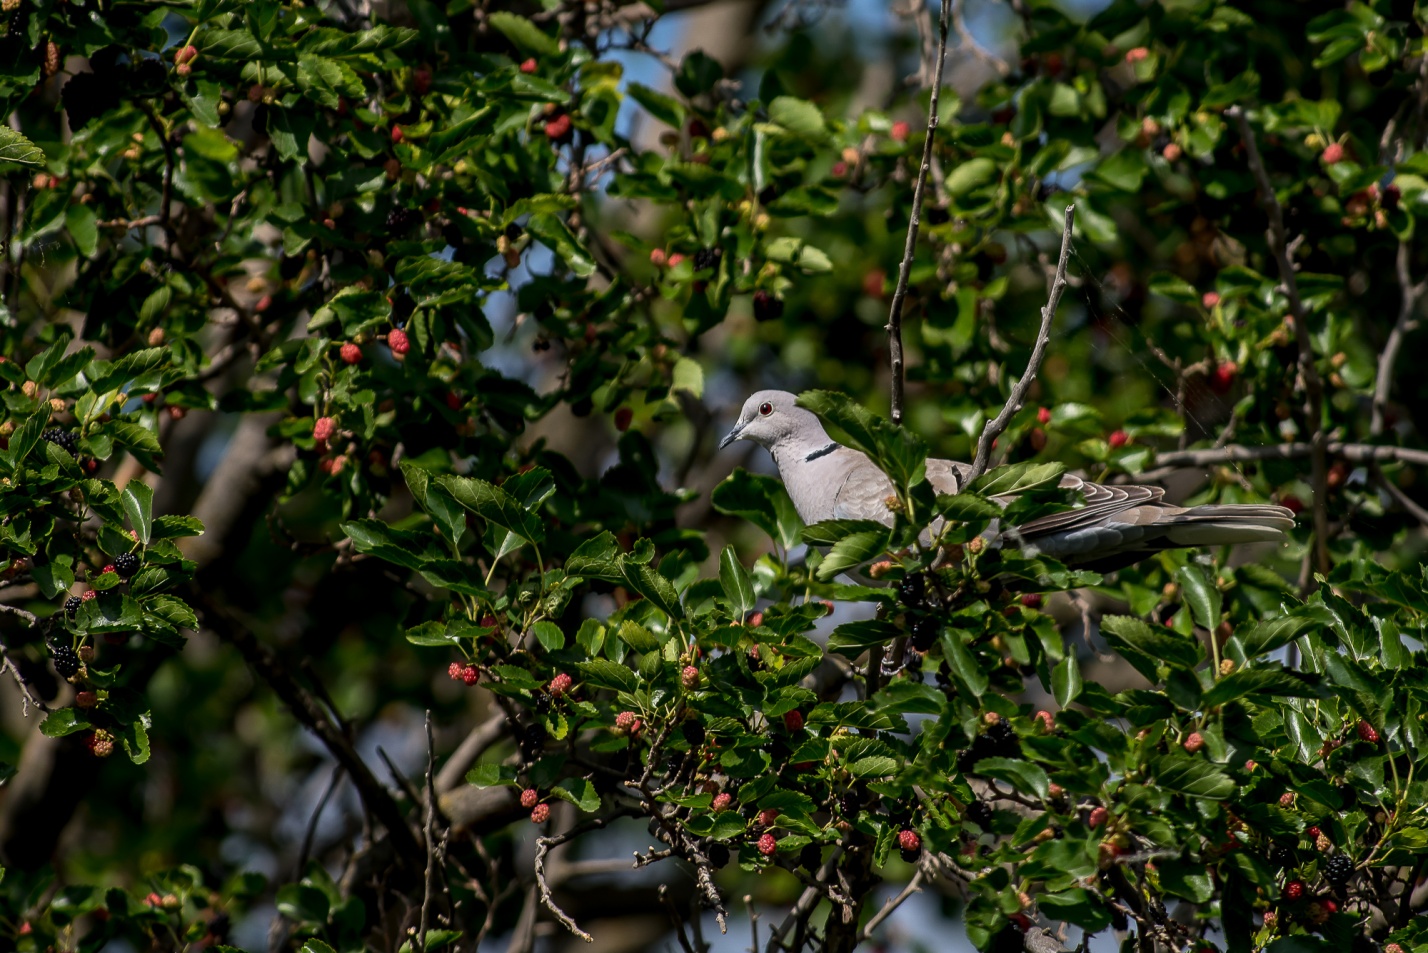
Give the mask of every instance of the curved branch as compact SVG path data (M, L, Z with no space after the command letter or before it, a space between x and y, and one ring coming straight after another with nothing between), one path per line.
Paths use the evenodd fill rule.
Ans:
M1050 327L1066 285L1066 272L1070 250L1075 214L1075 204L1066 207L1060 253L1047 304L1042 310L1042 318L1035 345L1025 373L1016 383L999 414L985 425L978 441L976 455L963 484L969 484L987 471L993 442L1007 427L1013 415L1020 409L1044 359L1050 339Z

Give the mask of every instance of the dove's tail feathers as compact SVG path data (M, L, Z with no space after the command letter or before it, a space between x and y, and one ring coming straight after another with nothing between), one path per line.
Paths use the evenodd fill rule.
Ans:
M1166 527L1163 539L1177 546L1207 546L1257 542L1279 542L1294 525L1293 513L1286 508L1272 505L1242 505L1205 505L1190 508L1161 521Z

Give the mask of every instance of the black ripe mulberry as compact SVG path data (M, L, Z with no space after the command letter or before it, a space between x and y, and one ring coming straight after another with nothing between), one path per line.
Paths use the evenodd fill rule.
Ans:
M393 208L388 214L385 221L385 227L388 232L394 234L401 234L408 231L422 220L422 214L414 209L400 208Z
M771 292L759 288L753 295L753 311L756 321L764 322L781 318L784 312L784 302Z
M64 611L68 617L73 617L82 604L82 599L76 596L71 596L65 600L63 607Z
M988 727L986 737L990 738L995 747L995 755L1006 757L1016 757L1020 755L1020 749L1015 730L1006 719L1002 718L996 723Z
M915 608L920 606L926 594L926 576L922 573L913 573L904 578L900 584L898 592L899 598L903 605L909 608Z
M77 456L78 438L76 434L56 428L51 428L41 434L42 439L51 442L64 449L72 456Z
M67 680L73 678L79 671L81 664L80 658L74 648L70 645L62 643L50 643L50 652L53 665L57 673Z
M994 816L994 811L986 801L974 800L967 806L966 817L984 830L989 830Z
M696 272L716 267L722 255L721 249L715 247L701 249L695 253L692 260L693 267Z
M1342 854L1334 854L1324 865L1323 874L1326 881L1337 890L1341 890L1346 886L1354 871L1354 865L1348 857Z
M121 578L128 579L137 573L140 567L141 561L138 555L132 552L125 552L115 557L113 564L116 572Z
M939 635L940 627L936 620L926 617L918 619L911 627L911 644L919 652L929 651L935 643Z

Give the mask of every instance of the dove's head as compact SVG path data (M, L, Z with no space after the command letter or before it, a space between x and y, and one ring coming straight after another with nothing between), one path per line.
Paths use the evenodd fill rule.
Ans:
M811 412L795 404L795 394L777 390L764 390L755 393L746 400L736 423L720 444L722 448L737 440L747 439L771 451L777 446L786 442L800 443L820 439L825 443L828 439L819 419Z

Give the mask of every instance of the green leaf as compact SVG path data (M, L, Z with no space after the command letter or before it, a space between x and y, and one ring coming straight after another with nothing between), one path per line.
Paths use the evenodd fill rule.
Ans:
M1186 602L1190 607L1196 621L1201 627L1213 632L1219 624L1222 602L1222 595L1200 567L1193 565L1185 565L1177 574Z
M1234 793L1237 787L1233 779L1220 768L1206 761L1182 755L1165 755L1154 760L1147 773L1151 783L1166 790L1213 800L1222 800Z
M998 167L994 160L984 157L976 157L956 165L945 178L945 188L950 196L961 197L997 179L998 175Z
M578 278L587 278L595 272L596 265L589 252L581 246L579 240L563 219L551 214L535 214L528 219L526 227L531 234L560 258Z
M1307 632L1325 627L1333 622L1333 614L1322 605L1296 605L1285 615L1272 619L1261 621L1239 638L1246 658L1251 658L1271 652L1292 642Z
M1006 781L1023 793L1033 793L1038 797L1043 799L1049 796L1049 777L1043 768L1031 762L1020 759L999 757L979 759L976 764L976 773L987 777Z
M357 551L377 556L391 563L411 569L421 569L429 562L439 557L430 547L430 535L399 531L376 519L364 519L340 524L340 529L351 539Z
M812 103L789 96L778 96L768 106L768 114L771 121L800 137L814 141L821 141L827 136L827 127L822 112Z
M941 636L941 642L945 656L960 690L979 698L986 692L989 686L989 677L982 669L961 639L957 630L944 629Z
M633 82L628 85L627 91L631 98L641 105L650 115L677 130L683 130L685 111L683 105L673 98L658 92L642 84Z
M967 489L984 497L991 497L1021 493L1047 485L1056 485L1066 468L1064 464L1057 462L1044 463L1019 463L993 468L974 481Z
M658 638L645 627L632 620L626 619L616 631L617 636L635 651L642 653L657 651L661 644Z
M560 52L558 41L544 32L534 23L526 18L513 13L498 10L487 15L487 21L524 52L541 56L556 57Z
M1195 903L1207 903L1213 895L1213 886L1209 871L1205 864L1179 859L1157 861L1161 889L1169 894L1183 898Z
M576 663L576 667L582 674L585 680L593 686L632 693L638 689L638 681L634 673L627 667L606 659L597 659Z
M153 490L141 480L133 479L128 482L121 494L121 505L132 527L136 532L141 544L147 545L151 539L153 521L152 510Z
M41 733L48 737L62 737L93 728L83 710L75 708L65 708L50 712L41 726Z
M778 544L787 549L797 544L803 525L781 481L774 477L754 474L737 467L733 473L716 487L711 496L712 505L720 513L743 518L760 527Z
M1158 660L1173 666L1189 669L1193 668L1202 660L1203 654L1199 642L1191 636L1185 636L1167 627L1159 626L1153 628L1141 620L1125 616L1105 616L1101 621L1101 630L1111 644L1153 681L1157 680L1156 670ZM1146 658L1150 660L1149 671L1143 665Z
M740 562L732 545L726 545L720 556L720 582L726 598L729 602L731 615L737 619L742 619L755 605L755 596L752 583L749 575Z
M1078 661L1073 652L1068 652L1065 658L1057 665L1052 674L1052 685L1054 697L1061 708L1066 708L1080 695L1083 683Z
M887 552L890 532L886 527L879 530L859 532L846 536L833 546L819 565L816 574L819 579L827 581L842 572L856 567Z
M1277 666L1266 668L1241 669L1221 678L1202 696L1201 705L1207 709L1249 695L1262 695L1274 697L1325 697L1327 693L1321 684L1318 676L1312 674L1293 672Z
M612 532L606 530L580 544L566 560L565 569L568 574L590 579L598 579L609 582L620 582L623 578L617 560L620 551L618 542Z
M96 249L98 239L97 216L90 206L75 203L69 206L65 213L66 227L70 234L80 255L87 258L93 255Z
M541 645L548 651L557 651L563 648L565 644L564 634L558 625L549 621L538 621L531 627Z
M288 918L298 922L325 924L329 911L329 901L326 895L316 887L304 884L286 884L277 891L276 904L278 911Z
M600 798L591 781L583 778L573 778L559 782L552 790L553 794L577 806L582 812L592 813L598 810L600 805Z
M845 623L835 628L828 641L827 650L853 659L871 647L891 642L901 633L901 629L892 623L881 620L868 619Z
M502 489L477 478L444 475L436 478L436 482L449 491L456 501L489 522L508 530L528 541L538 543L544 540L544 526L538 515L528 511Z
M0 123L0 162L5 162L34 167L43 167L46 160L42 151L23 135L6 125Z
M673 585L662 575L648 566L626 557L620 557L619 566L625 583L673 618L683 618L683 609Z

